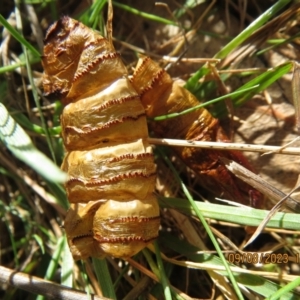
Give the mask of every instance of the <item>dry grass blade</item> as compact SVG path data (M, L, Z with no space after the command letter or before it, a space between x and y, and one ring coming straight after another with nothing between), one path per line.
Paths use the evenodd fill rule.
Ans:
M279 209L286 201L289 207L296 212L300 212L300 209L298 201L283 193L255 174L233 161L228 160L224 158L220 158L225 164L228 169L238 177L252 186L256 188L269 198L274 199L277 203ZM292 190L291 193L292 193L296 190Z
M273 207L269 213L261 223L250 238L243 247L245 248L254 241L263 230L272 217L286 204L288 206L292 209L298 212L300 211L300 204L296 200L291 198L290 195L298 189L297 185L288 195L286 195L263 180L257 175L251 172L235 162L228 160L224 158L221 158L224 162L227 168L234 174L239 178L248 183L259 190L265 195L276 200L277 204Z
M293 102L295 107L296 113L296 124L298 132L300 133L300 106L299 102L300 88L300 64L296 62L294 62L294 69L292 82L293 96Z
M199 141L187 140L165 139L153 138L149 138L148 141L155 145L163 145L172 147L195 147L212 149L233 150L252 152L257 152L265 154L277 153L293 155L297 155L299 151L298 147L278 146L259 145L236 143L214 142ZM291 141L291 144L299 140Z

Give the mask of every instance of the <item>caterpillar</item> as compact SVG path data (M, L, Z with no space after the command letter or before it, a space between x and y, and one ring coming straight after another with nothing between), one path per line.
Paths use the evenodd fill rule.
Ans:
M151 148L147 141L148 131L145 112L138 94L129 81L127 71L111 42L79 22L68 17L63 17L49 28L46 35L42 63L44 68L43 85L45 95L59 97L64 106L61 116L62 135L66 152L61 168L68 173L69 178L65 185L70 206L65 219L64 225L70 250L75 260L91 257L103 258L107 255L115 257L126 258L136 254L150 242L157 238L160 222L158 202L154 194L156 175L156 168Z
M262 208L264 200L262 194L230 173L220 160L221 156L235 161L252 171L254 171L247 159L240 151L221 151L210 149L193 148L183 147L173 147L177 154L183 161L188 166L197 174L202 186L211 191L218 196L258 208ZM131 82L134 87L139 94L147 115L150 118L165 115L176 112L178 113L195 106L199 105L199 100L187 90L172 80L166 71L148 57L141 57L134 72ZM229 141L229 139L220 125L218 120L211 115L205 108L200 108L190 113L178 117L175 119L167 119L163 121L153 122L152 128L156 135L160 137L198 141Z

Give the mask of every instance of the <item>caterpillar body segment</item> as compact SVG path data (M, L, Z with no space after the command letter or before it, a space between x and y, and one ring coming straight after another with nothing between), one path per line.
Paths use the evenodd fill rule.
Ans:
M64 17L49 28L45 41L44 54L42 60L44 68L43 84L45 95L60 97L65 107L61 117L62 135L67 152L61 168L68 173L69 178L65 185L70 205L64 225L69 245L74 259L84 259L90 256L101 258L107 255L124 258L129 257L137 253L158 236L159 223L159 207L154 193L156 168L151 148L147 143L148 133L145 112L137 93L128 80L127 71L113 45L107 40L81 23L70 18Z
M220 156L236 161L253 172L251 165L241 152L237 151L222 151L218 150L184 147L174 147L177 154L197 175L202 185L216 195L223 198L236 201L246 205L250 205L257 208L262 208L264 200L262 194L230 173L220 160ZM172 79L167 73L148 57L141 57L138 63L131 81L134 87L140 96L148 117L152 118L173 113L178 113L199 105L199 101L187 90L172 80ZM229 140L219 123L204 107L178 117L152 123L152 129L158 137L199 141L229 141Z

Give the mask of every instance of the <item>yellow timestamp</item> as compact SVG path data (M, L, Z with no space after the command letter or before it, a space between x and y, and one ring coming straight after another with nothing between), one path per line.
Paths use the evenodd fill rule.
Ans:
M291 256L285 253L284 254L278 253L265 253L253 252L249 252L237 253L231 252L226 254L227 261L234 264L243 263L256 264L260 263L261 264L286 264L290 261L297 263L300 261L299 254L294 255L296 256Z

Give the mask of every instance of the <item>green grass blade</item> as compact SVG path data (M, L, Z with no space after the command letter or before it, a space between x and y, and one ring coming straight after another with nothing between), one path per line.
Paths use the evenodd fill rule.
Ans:
M94 267L98 281L99 284L103 293L103 296L113 299L117 299L116 296L113 283L112 282L109 270L107 265L107 261L104 259L97 259L93 258L92 260L94 265Z
M39 57L40 59L40 55L41 55L38 50L35 49L20 33L8 23L4 17L0 14L0 22L11 34L14 38L22 44L34 54L34 56Z
M45 249L43 241L41 237L36 234L33 234L32 236L36 241L40 248L42 252L42 254L45 254Z
M228 273L229 278L232 284L238 298L239 299L243 299L243 298L242 294L232 273L227 262L221 249L219 245L201 211L196 204L193 198L188 190L186 186L182 181L175 168L170 161L166 156L162 155L164 158L169 167L172 171L175 177L181 186L182 189L185 195L189 201L189 203L193 209L196 215L199 219L203 225L213 245L221 259L223 264L225 267Z
M103 35L105 27L104 23L102 10L107 2L107 0L96 0L98 1L94 1L92 5L79 17L79 20L88 26L94 29L98 29L100 24L100 30Z
M176 24L176 22L160 17L156 15L150 14L136 9L130 6L117 2L113 1L114 6L121 8L133 14L138 15L146 19L148 19L154 21L159 22L163 24L170 25L178 26L178 24Z
M209 106L209 105L217 103L230 97L237 96L242 94L243 95L247 92L253 91L255 90L256 92L259 87L259 85L254 85L244 89L241 88L232 93L222 96L198 105L185 110L177 113L172 113L167 115L159 116L152 119L155 121L162 121L168 119L174 118L187 114L203 107Z
M65 240L64 237L60 237L57 242L57 246L54 252L51 260L48 266L44 279L49 280L53 279L53 277L57 271L59 264L60 259L62 251L64 247ZM45 297L43 296L39 296L35 299L40 300L45 299Z
M157 242L154 242L155 249L157 261L158 266L159 270L161 283L163 287L165 299L167 300L171 300L172 299L171 290L170 288L168 279L165 272L163 262L160 254L160 250L157 244Z
M57 271L58 265L59 267L59 263L61 256L61 254L64 248L65 242L65 237L61 236L57 241L57 246L52 256L52 258L44 278L48 280L51 280Z
M239 46L248 38L258 29L269 20L275 16L281 9L291 2L290 0L279 0L271 7L263 13L257 18L244 30L236 37L231 41L216 54L215 54L214 58L224 59L232 50L237 48Z
M0 67L0 74L5 74L7 72L13 71L21 67L26 66L26 61L23 61L9 65ZM39 62L40 60L41 59L36 57L34 58L30 58L30 64L34 64Z
M237 278L238 282L244 285L248 288L265 297L269 297L266 299L277 299L284 300L295 299L299 299L299 294L295 293L292 293L288 292L288 288L283 290L280 285L268 280L261 277L249 274L242 274L237 276ZM281 298L277 298L275 297L273 298L274 294L278 295L281 294Z
M73 273L74 261L67 242L65 234L63 238L64 238L63 253L62 260L63 262L61 266L61 284L65 286L72 287L73 287Z
M64 188L61 184L54 182L46 180L46 182L47 186L55 198L55 202L57 203L65 209L68 209L69 207L69 203L67 199L66 192Z
M231 97L233 102L235 106L239 106L243 104L249 99L253 97L256 94L264 90L279 79L284 75L291 71L293 67L293 63L292 62L288 62L267 71L248 82L247 83L236 90L237 92L241 90L250 88L256 86L257 88L247 91L242 97L239 95L235 95Z
M44 128L38 125L32 123L24 114L18 112L14 112L12 109L11 114L12 115L13 115L16 122L22 126L23 128L35 133L35 134L44 135L46 134L46 132ZM61 127L60 125L55 127L49 128L48 129L49 134L53 136L55 135L59 135L61 132Z
M289 292L296 288L300 286L300 277L297 278L297 279L289 283L282 287L281 288L270 295L268 297L266 300L275 300L280 299L280 300L284 299L288 300L289 299L297 299L292 297L296 297L296 295L293 295L290 293ZM298 293L298 298L300 297Z
M262 74L259 75L234 91L234 92L217 98L198 105L194 107L184 111L177 113L170 114L166 116L160 116L155 118L155 121L159 121L175 117L186 114L199 108L215 104L214 108L211 112L214 117L222 118L227 114L227 110L224 104L221 100L227 99L231 99L234 107L238 107L242 105L247 101L257 94L263 91L274 83L284 75L291 71L293 67L293 62L287 62L274 68L268 70Z
M214 58L222 59L226 57L230 52L234 50L244 42L248 38L254 33L254 31L258 29L265 23L277 14L278 11L291 2L290 0L279 0L270 8L254 21L244 30L236 37L219 51L218 53L214 55ZM197 94L197 92L200 87L199 80L205 75L209 72L207 66L203 66L186 82L185 87L194 94Z
M4 105L0 103L0 138L6 146L17 158L21 160L37 172L46 179L55 182L64 182L67 177L65 173L60 170L55 164L35 147L32 142L30 138L26 133L14 120L9 114Z
M29 60L29 57L26 45L22 42L21 41L21 45L23 52L24 57L25 55L26 65L26 69L28 77L28 79L32 89L32 95L35 102L35 104L38 109L43 128L44 128L48 146L53 160L55 163L56 159L54 152L52 141L49 132L48 133L46 122L43 114L42 111L40 103L40 98L33 78L33 74ZM21 14L18 6L16 6L16 20L17 28L21 29L22 25Z
M183 15L188 11L193 9L197 6L206 1L204 0L186 0L184 4L178 9L174 12L174 16L178 19L179 18Z
M247 101L257 94L263 91L274 83L284 75L291 71L293 67L293 62L287 62L283 64L269 70L249 81L235 91L235 94L229 95L234 107L238 107L242 105ZM220 118L226 116L227 110L223 102L219 102L221 103L216 104L213 110L212 114L216 117ZM240 91L246 91L241 94Z
M268 215L269 211L257 209L252 208L243 206L244 207L233 207L226 205L208 203L204 203L199 201L193 201L197 207L201 212L205 218L209 218L213 219L242 225L253 226L258 226L264 219ZM277 212L267 224L267 227L290 230L300 230L299 214L291 213ZM161 207L170 208L170 207L175 208L179 210L184 213L191 214L195 216L197 215L190 203L183 199L175 198L163 198L160 202Z

